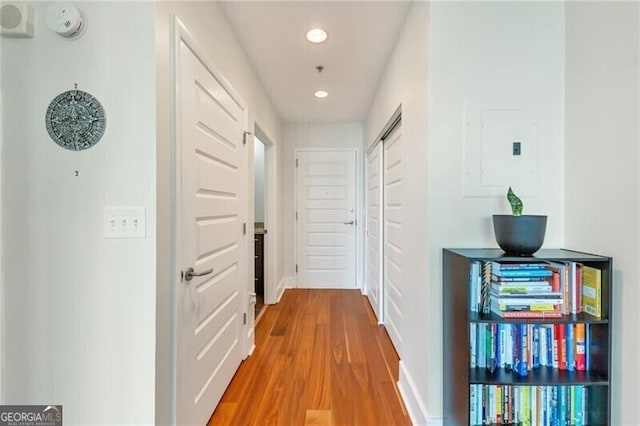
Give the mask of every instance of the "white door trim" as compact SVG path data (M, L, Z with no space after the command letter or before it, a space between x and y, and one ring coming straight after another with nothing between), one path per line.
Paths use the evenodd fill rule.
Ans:
M265 228L267 231L264 242L264 278L265 304L274 304L278 302L280 296L278 293L277 284L275 275L276 271L276 261L279 254L277 251L277 236L279 235L277 227L277 219L278 209L276 196L277 186L277 148L273 136L261 126L260 121L256 119L254 123L254 134L262 141L265 146Z
M360 155L360 149L356 148L296 148L294 151L294 156L293 160L294 164L294 195L292 216L294 219L294 254L293 258L294 263L293 267L294 273L293 288L299 287L298 282L298 276L296 270L296 266L299 262L298 256L299 246L298 223L296 217L296 213L298 206L298 188L299 184L297 174L297 165L298 153L303 152L353 152L355 156L356 171L355 169L356 179L355 186L356 210L355 214L356 220L356 249L355 258L356 262L355 275L356 288L363 291L363 282L360 271L365 269L360 267L359 263L362 261L360 253L362 253L363 238L362 229L365 229L361 225L363 220L361 191L362 179L362 170Z
M171 417L176 423L177 385L177 357L178 291L178 287L181 283L182 226L183 220L181 207L183 202L182 185L182 164L181 157L182 147L180 135L182 130L178 119L181 113L180 106L177 101L180 88L180 62L178 54L180 43L184 42L194 54L216 78L219 82L245 111L243 127L247 129L248 120L247 105L244 100L233 87L215 64L200 47L196 39L186 27L178 16L174 15L172 29L172 43L170 55L172 88L171 93L171 156L172 219L171 240L172 249L171 258L171 336ZM246 271L242 271L241 281L245 283L246 297L242 297L243 311L248 314L249 296L249 278ZM243 338L243 354L247 355L254 345ZM240 253L247 253L247 233L241 244L245 246L240 248ZM246 199L241 211L244 216L241 221L246 222ZM248 161L246 149L243 156L245 170ZM246 324L242 332L243 337L248 335ZM246 181L241 184L246 187ZM253 280L251 276L251 285Z

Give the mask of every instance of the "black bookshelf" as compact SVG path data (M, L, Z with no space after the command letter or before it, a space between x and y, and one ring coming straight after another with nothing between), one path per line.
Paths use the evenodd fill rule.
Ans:
M443 249L443 256L443 403L444 423L448 425L470 425L470 386L478 384L490 385L541 386L562 386L581 385L585 386L587 402L586 423L592 425L609 425L611 421L611 327L612 259L608 257L564 249L544 249L529 257L506 256L501 249ZM471 263L475 261L494 261L505 263L520 263L554 261L573 261L602 270L602 320L583 313L564 316L560 318L532 319L506 319L494 314L473 313L469 308L469 282ZM527 323L556 324L581 323L590 324L590 371L566 371L544 366L533 370L525 377L508 370L499 368L492 372L484 368L471 368L469 349L469 332L471 323Z

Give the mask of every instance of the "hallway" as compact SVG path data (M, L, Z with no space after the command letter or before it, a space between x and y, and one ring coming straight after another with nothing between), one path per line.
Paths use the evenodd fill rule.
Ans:
M398 379L398 358L384 329L377 324L368 302L359 290L316 290L288 289L279 304L268 307L256 328L256 350L241 365L210 421L208 425L409 425L410 421L396 387Z

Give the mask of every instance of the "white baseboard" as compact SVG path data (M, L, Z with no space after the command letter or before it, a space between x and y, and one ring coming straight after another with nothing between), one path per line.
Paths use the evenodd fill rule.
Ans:
M399 367L399 378L398 387L413 425L418 426L443 426L443 418L430 418L424 405L423 400L417 391L415 384L406 368L405 364L400 360Z
M283 295L285 290L288 288L293 288L294 281L293 277L283 277L278 286L276 290L276 303L279 303Z

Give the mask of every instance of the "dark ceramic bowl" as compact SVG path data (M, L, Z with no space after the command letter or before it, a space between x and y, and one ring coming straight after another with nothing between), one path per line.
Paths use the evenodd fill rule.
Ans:
M506 254L520 256L526 256L531 255L538 251L543 244L546 230L547 216L537 215L523 215L519 216L507 215L493 215L493 221L495 237L498 244Z

